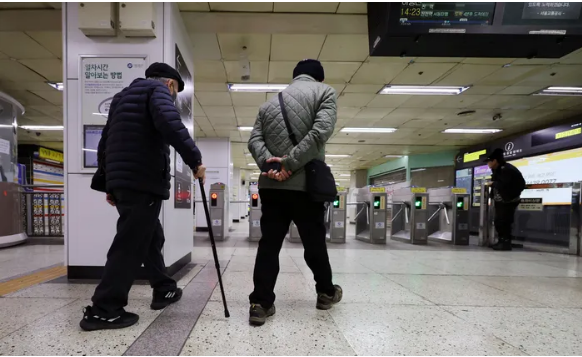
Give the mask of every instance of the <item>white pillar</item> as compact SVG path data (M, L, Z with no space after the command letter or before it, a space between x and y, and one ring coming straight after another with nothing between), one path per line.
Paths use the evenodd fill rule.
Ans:
M206 180L205 189L207 196L212 183L225 183L229 192L226 193L226 197L230 197L230 161L231 151L229 138L200 138L196 142L203 156L203 163L206 167ZM208 228L204 211L204 206L200 203L196 203L196 229L200 231L206 231ZM199 185L196 185L196 194L197 200L201 200L201 195L199 189ZM227 210L230 205L227 201Z
M144 77L147 66L154 62L164 62L176 68L178 47L186 71L193 75L193 49L176 3L155 3L156 16L155 20L156 38L126 38L118 31L117 37L87 37L79 29L79 3L67 3L63 6L64 92L65 189L66 205L65 251L69 278L100 278L109 248L116 232L117 211L105 202L105 195L89 188L95 168L89 167L92 161L86 159L83 149L88 143L84 134L89 125L94 130L106 123L106 116L98 114L108 112L107 100L94 104L99 95L91 94L84 84L87 71L83 63L108 63L108 78L113 78L111 72L121 72L124 86L137 77ZM193 224L192 209L174 208L174 187L176 183L173 177L170 200L163 203L160 220L164 228L166 239L163 254L170 273L174 273L190 261L193 244L192 228ZM193 136L193 116L185 114L182 118ZM193 100L193 83L185 78L190 99ZM172 175L174 175L174 151L171 156ZM181 190L193 189L189 181ZM93 79L105 79L96 75ZM97 72L105 73L104 67Z

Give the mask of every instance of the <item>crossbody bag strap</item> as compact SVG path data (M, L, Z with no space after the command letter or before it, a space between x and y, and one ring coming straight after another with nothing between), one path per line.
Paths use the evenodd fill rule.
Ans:
M298 146L298 142L295 135L292 130L287 114L285 104L284 104L282 92L279 92L278 97L282 115L285 123L286 128L288 132L289 137L294 146Z

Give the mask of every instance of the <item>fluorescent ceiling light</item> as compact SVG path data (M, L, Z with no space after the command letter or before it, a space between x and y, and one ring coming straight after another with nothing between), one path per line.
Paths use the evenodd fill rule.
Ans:
M61 82L47 82L48 85L55 89L60 90L58 91L63 91L64 87L63 83Z
M238 129L240 131L252 131L253 129L253 127L245 126L239 126Z
M411 172L415 172L424 171L427 169L425 168L421 168L417 169L411 170Z
M248 166L257 166L257 164L255 163L248 163Z
M338 176L343 177L351 177L351 175L349 174L341 174Z
M63 130L65 126L56 126L28 125L24 125L20 127L21 129L32 131L52 131Z
M414 95L456 95L460 94L470 88L470 86L417 86L395 85L387 85L377 94L391 94Z
M351 155L343 154L326 154L325 157L332 158L347 158L351 157Z
M229 91L234 92L249 92L270 93L274 93L279 92L287 88L288 84L270 84L248 83L229 83L228 86Z
M250 153L245 153L245 156L252 156L252 154Z
M338 178L334 180L338 181L349 181L349 179L345 179Z
M398 129L392 128L358 128L353 127L349 128L344 128L340 130L341 132L352 133L392 133L396 131Z
M388 158L400 158L403 156L401 155L386 155L383 157Z
M552 86L541 90L538 92L534 93L534 95L539 95L560 96L582 96L582 87L552 87Z
M88 152L98 152L98 150L94 149L90 149L84 148L81 150Z
M329 164L326 165L329 167L333 167L333 165Z
M459 128L457 129L447 129L442 132L444 133L448 133L467 134L490 134L497 133L503 131L500 129L463 129Z

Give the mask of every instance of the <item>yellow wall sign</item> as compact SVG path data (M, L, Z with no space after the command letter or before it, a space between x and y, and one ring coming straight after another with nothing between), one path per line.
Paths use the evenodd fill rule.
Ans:
M560 139L577 135L582 134L582 128L575 128L577 129L573 129L561 132L555 134L555 140Z
M56 151L41 147L40 149L39 147L39 158L47 160L51 160L56 161L62 163L64 162L64 154Z
M347 191L345 187L339 186L337 186L336 189L338 192L342 192Z
M385 193L385 188L383 187L370 187L370 191L368 192L373 193Z
M468 191L464 188L452 188L451 191L452 193L457 194L466 194L467 192Z
M465 153L463 157L463 162L465 163L474 161L479 160L480 156L486 154L486 150L482 150L478 151L470 153Z
M414 193L426 193L426 188L422 187L413 187L412 189L411 187L411 192Z

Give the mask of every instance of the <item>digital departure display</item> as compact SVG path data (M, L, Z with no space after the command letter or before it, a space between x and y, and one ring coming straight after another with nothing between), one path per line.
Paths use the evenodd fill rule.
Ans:
M575 25L580 26L580 18L582 7L582 3L578 2L527 2L525 3L506 3L503 19L503 25L551 25L555 26L564 25Z
M491 25L495 8L495 3L477 2L452 2L448 3L432 2L428 3L422 2L402 2L400 5L399 19L400 25L406 25L423 24L446 27L453 25Z

